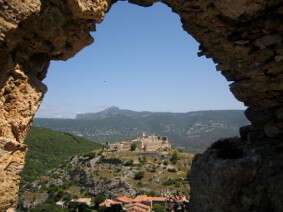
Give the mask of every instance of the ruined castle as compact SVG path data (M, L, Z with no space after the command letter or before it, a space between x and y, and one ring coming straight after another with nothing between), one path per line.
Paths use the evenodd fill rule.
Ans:
M164 150L170 148L171 148L171 144L169 142L168 138L164 136L148 135L144 133L135 139L127 141L124 141L112 144L107 144L106 146L106 150L109 151L137 151L152 152L160 150Z

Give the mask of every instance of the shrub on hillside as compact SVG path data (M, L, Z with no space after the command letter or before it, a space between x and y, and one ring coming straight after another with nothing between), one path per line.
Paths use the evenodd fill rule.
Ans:
M123 210L121 206L122 205L113 205L110 207L100 207L98 210L98 212L122 212Z
M147 161L146 157L145 156L143 157L139 157L139 161L141 165L144 165Z
M174 187L180 187L182 183L182 179L180 178L176 179L172 179L170 178L168 179L161 184L164 186L170 186L174 185Z
M104 202L106 200L106 196L102 194L99 194L95 196L92 202L95 207L98 208L100 203Z
M152 208L153 211L156 212L166 212L166 208L162 205L158 204L154 204Z
M130 149L131 151L135 151L137 147L137 144L136 143L132 143Z
M158 197L159 195L153 191L149 191L151 192L146 193L147 196L154 197Z
M91 159L96 157L96 152L94 151L87 153L83 155L83 156L91 158Z
M144 172L142 171L140 171L136 173L134 177L135 180L141 180L144 176Z
M167 186L174 185L175 184L175 180L174 180L170 178L168 179L162 183L163 186Z
M174 168L170 168L169 167L168 172L176 173L178 171Z
M130 161L126 161L124 165L127 166L132 166L133 164L133 160L128 160Z
M175 151L172 155L170 159L170 160L172 164L176 164L179 159L177 152Z

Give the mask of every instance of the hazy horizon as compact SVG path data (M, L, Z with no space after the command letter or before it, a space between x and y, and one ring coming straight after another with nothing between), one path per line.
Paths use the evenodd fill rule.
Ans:
M246 108L234 98L229 90L229 84L220 73L215 70L215 65L212 60L197 56L199 44L182 29L179 17L175 14L165 5L158 3L148 9L124 2L115 4L102 23L97 26L97 31L92 34L97 42L84 49L73 58L65 62L53 61L50 66L48 76L44 81L48 87L48 91L36 117L61 118L72 118L79 113L91 113L100 111L114 105L122 109L127 109L137 111L168 112L185 112L209 110L241 110Z
M208 110L204 110L186 111L177 112L175 111L155 111L141 110L137 110L125 108L121 108L113 105L114 106L107 107L101 110L95 111L91 111L79 113L74 114L72 117L61 117L59 113L57 117L56 116L52 117L48 116L44 117L45 116L36 116L36 118L61 118L72 119L76 118L76 115L83 114L89 114L98 113L113 107L115 107L121 110L128 110L138 112L144 112L161 113L185 113L196 112L213 111L224 111L222 110L229 111L235 111L240 110L244 111L244 109L222 109Z

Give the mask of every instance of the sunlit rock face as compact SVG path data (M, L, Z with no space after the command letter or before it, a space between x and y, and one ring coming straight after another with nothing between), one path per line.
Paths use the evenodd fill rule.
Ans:
M0 90L1 94L0 101L0 168L0 212L16 205L19 179L19 173L23 167L25 148L23 141L35 113L41 101L46 90L45 86L41 83L46 74L50 60L66 60L74 55L84 47L94 42L89 32L95 30L95 25L103 20L105 14L116 0L21 0L0 0L0 59L1 69ZM246 114L252 125L241 129L242 141L241 149L255 149L262 145L268 146L281 140L283 136L283 77L282 73L283 57L283 7L282 2L275 0L201 0L197 1L179 0L161 0L175 12L179 14L184 29L200 43L200 49L199 56L204 55L214 60L217 69L231 82L230 89L238 100L244 102L248 107ZM213 193L208 193L194 185L198 185L198 181L193 177L192 186L192 205L197 205L198 209L193 206L193 211L227 211L224 203L226 198L231 198L232 191L222 195L223 200L212 198ZM208 151L203 155L198 156L193 167L193 176L199 176L202 172L201 166L209 171L220 170L218 176L233 184L233 179L239 172L222 173L220 169L214 169L218 162L209 166L203 166L211 156L212 151ZM208 191L225 190L224 183L214 184L210 175L203 179ZM153 5L158 0L129 0L129 2L145 7ZM232 166L234 162L239 166L243 165L235 159L219 158ZM282 211L280 204L270 203L271 211ZM277 151L271 152L266 159L271 161L279 156ZM213 199L216 205L205 203L201 204L202 198ZM246 181L242 181L234 186L244 188ZM278 190L272 189L273 195L282 195ZM273 163L273 169L277 167L280 163ZM258 163L251 163L251 166L256 167ZM264 188L270 190L267 183ZM242 204L236 201L232 204ZM233 195L240 195L241 191Z
M27 148L23 143L25 137L30 127L31 122L47 89L45 85L41 82L45 77L49 64L50 60L54 59L65 60L75 55L79 50L93 42L93 39L88 32L95 30L95 23L103 21L104 14L109 8L110 2L106 0L88 1L80 0L58 1L25 0L21 1L13 0L0 0L0 62L1 66L0 93L0 183L0 212L5 211L16 206L18 193L18 187L20 180L19 174L23 167L25 154Z

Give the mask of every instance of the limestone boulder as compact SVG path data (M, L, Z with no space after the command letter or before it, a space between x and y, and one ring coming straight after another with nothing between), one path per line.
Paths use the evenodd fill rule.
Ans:
M203 212L240 212L264 212L268 211L279 212L283 210L282 197L283 199L283 174L280 167L283 167L283 146L280 140L271 140L259 141L258 144L247 144L239 139L227 139L216 143L202 155L196 156L193 162L191 177L193 183L191 187L191 207L192 211Z
M110 5L111 1L112 0L68 0L68 5L70 8L75 18L82 19L89 19L93 20L97 23L101 22L103 20L105 12L107 11Z

